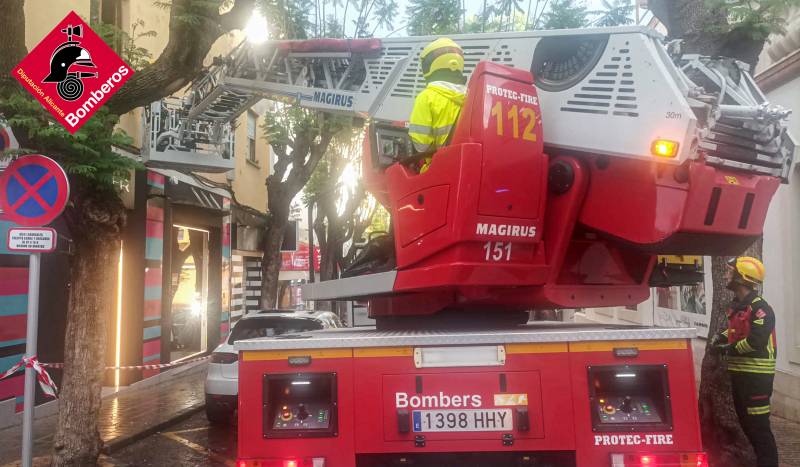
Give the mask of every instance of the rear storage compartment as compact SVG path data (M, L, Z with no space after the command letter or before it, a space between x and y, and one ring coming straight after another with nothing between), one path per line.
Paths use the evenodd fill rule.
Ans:
M236 343L240 350L239 467L359 467L398 466L475 467L531 466L547 467L660 465L677 467L706 465L700 442L691 353L683 330L671 333L660 330L603 330L596 333L552 328L526 333L523 327L503 331L425 332L387 331L341 331ZM380 343L399 345L360 347L275 349L270 346L306 346L329 345ZM637 335L676 337L657 339L630 339ZM593 340L613 336L624 337L617 340ZM358 336L348 343L348 333ZM564 338L588 340L564 342Z

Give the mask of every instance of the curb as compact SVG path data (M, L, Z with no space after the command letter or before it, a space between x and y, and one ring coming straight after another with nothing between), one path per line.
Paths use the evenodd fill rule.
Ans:
M145 389L161 384L173 378L179 378L188 376L196 372L202 371L201 367L204 367L204 362L195 362L188 364L176 367L124 387L111 391L104 391L101 395L101 399L104 400L138 390ZM12 427L22 427L23 412L15 412L15 403L13 398L0 402L0 431ZM35 416L35 420L39 420L51 416L56 416L58 412L58 400L51 400L36 406ZM0 467L5 467L1 463Z
M177 413L173 416L154 425L147 427L140 431L112 439L105 442L101 450L101 453L109 455L117 451L151 435L161 431L168 426L178 423L187 419L206 408L204 402L192 406Z

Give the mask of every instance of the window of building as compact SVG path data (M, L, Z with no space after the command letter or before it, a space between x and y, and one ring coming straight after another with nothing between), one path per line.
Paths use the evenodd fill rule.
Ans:
M257 163L256 156L256 126L257 116L254 112L248 111L247 116L247 125L248 147L248 153L247 157L248 161L253 163Z
M103 0L101 4L100 13L100 21L105 24L113 26L122 30L122 9L121 0ZM112 40L112 48L118 53L120 53L122 46L122 36L115 30Z

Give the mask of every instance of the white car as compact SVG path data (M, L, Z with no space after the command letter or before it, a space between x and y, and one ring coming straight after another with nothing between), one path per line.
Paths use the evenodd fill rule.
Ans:
M238 385L238 356L233 345L235 341L312 330L342 327L341 321L334 313L326 312L287 311L283 310L263 310L258 312L251 312L235 323L228 338L212 352L205 384L206 416L211 423L229 423L237 407Z

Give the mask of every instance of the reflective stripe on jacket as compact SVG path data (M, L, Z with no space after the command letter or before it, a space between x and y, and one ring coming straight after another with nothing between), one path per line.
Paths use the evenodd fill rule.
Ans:
M452 128L455 124L464 102L466 90L465 86L442 81L435 81L428 84L424 90L416 97L411 115L409 119L409 135L414 145L415 150L419 153L432 152L444 145Z
M728 311L729 326L725 333L729 343L734 345L728 358L728 370L733 372L771 374L775 372L776 347L775 330L775 318L773 310L764 300L753 292L741 302L735 302Z

